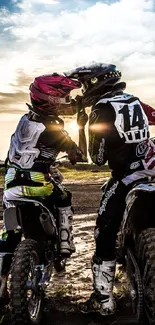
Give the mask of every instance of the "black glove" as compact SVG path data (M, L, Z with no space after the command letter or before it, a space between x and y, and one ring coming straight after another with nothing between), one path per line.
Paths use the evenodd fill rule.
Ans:
M80 128L84 128L84 127L86 124L88 120L88 116L84 110L79 112L78 111L77 119L77 123Z
M75 99L76 99L77 107L77 124L78 124L80 128L84 128L84 127L86 124L88 120L88 116L86 112L85 113L85 108L83 102L83 96L77 95Z
M76 162L82 162L84 157L81 151L77 148L78 149L72 149L67 151L68 157L72 165L76 164Z

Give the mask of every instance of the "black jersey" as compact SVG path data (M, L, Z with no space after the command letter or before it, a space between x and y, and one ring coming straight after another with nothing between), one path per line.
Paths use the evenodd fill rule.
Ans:
M131 95L122 93L113 97L102 98L92 107L92 111L89 117L89 152L93 162L99 165L103 165L108 161L109 166L112 171L112 174L115 178L120 179L133 172L147 168L144 162L146 155L149 151L150 143L149 136L150 138L148 119L138 98Z

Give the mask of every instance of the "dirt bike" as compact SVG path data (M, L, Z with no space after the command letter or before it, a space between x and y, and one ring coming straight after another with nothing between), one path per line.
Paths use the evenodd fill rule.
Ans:
M7 230L17 229L22 234L23 240L21 240L13 254L9 253L0 253L0 303L2 302L7 283L6 276L10 278L9 285L9 296L6 302L3 302L10 305L12 320L15 325L27 324L40 324L42 318L45 290L50 281L54 267L58 273L59 272L65 269L66 257L61 256L59 248L59 243L57 210L54 206L52 212L44 205L44 203L35 199L21 198L15 201L10 201L14 205L4 210L4 223ZM6 275L5 267L3 267L3 264L7 265L7 260L11 265L9 274ZM52 182L61 189L61 183L54 178L52 178Z
M154 206L155 200L155 181L145 182L140 181L131 189L126 198L126 207L118 238L116 252L119 263L122 263L126 269L129 282L130 294L132 303L133 311L137 320L138 324L148 325L155 325L155 210Z

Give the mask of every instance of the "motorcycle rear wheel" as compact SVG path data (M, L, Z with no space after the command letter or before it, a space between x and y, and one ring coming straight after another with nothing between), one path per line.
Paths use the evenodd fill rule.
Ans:
M154 325L155 325L155 298L154 300L155 294L155 228L149 228L145 230L144 230L139 234L137 242L137 252L138 258L141 274L143 286L144 307L144 311L146 318L145 324Z
M28 325L28 324L39 325L42 319L43 301L44 293L38 285L39 280L37 278L35 270L36 266L40 264L40 259L39 246L37 242L31 239L26 239L17 246L12 263L11 270L10 293L10 303L13 324L17 325L21 324ZM31 286L27 284L31 284Z
M138 267L137 262L133 253L131 249L129 248L127 248L127 257L126 268L128 276L130 288L130 292L132 304L132 308L134 313L134 315L139 325L143 325L143 293L141 277L140 272Z

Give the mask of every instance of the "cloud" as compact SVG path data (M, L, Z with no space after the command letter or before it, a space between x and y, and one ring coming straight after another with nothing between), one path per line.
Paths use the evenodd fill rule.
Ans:
M16 6L21 9L25 11L27 11L31 10L35 8L35 6L40 6L38 5L44 6L49 5L47 6L55 5L59 4L59 1L55 0L23 0L21 1L16 3Z
M26 74L21 70L20 69L16 71L16 77L13 81L8 83L8 89L9 89L13 90L11 92L7 91L8 92L0 92L0 113L11 113L22 112L27 110L27 108L24 104L25 102L29 102L29 97L28 92L29 86L32 81L32 77Z
M155 79L155 13L153 10L153 0L121 0L116 2L94 1L94 5L91 1L64 1L44 0L24 0L14 2L14 6L18 9L12 12L5 8L3 8L0 14L0 22L2 29L3 46L0 56L0 70L3 77L0 82L1 92L17 92L17 98L19 104L19 91L25 100L25 94L28 89L29 80L41 74L64 71L79 65L87 63L93 60L107 62L114 62L122 72L124 80L128 82L128 90L132 92L146 100L151 104L155 103L154 89ZM28 75L28 80L22 79L19 84L19 69L24 76ZM9 96L5 96L7 101L9 98L8 107L10 102Z
M29 102L29 96L25 93L21 91L20 92L12 93L1 93L0 91L0 113L15 113L20 111L22 112L27 111L27 107L24 105L24 101L27 102Z

